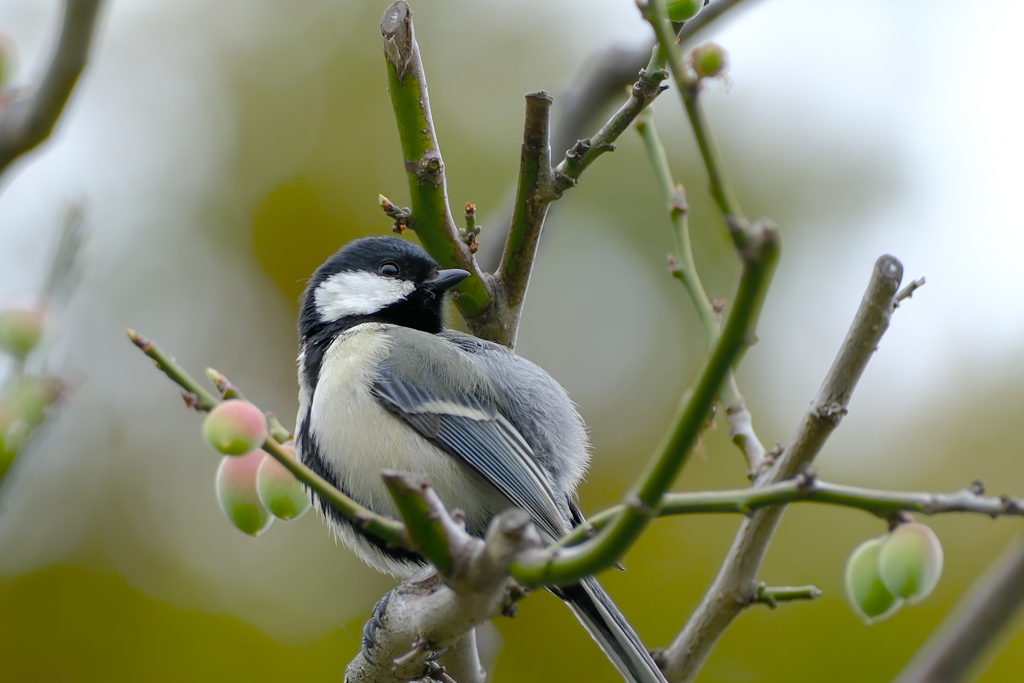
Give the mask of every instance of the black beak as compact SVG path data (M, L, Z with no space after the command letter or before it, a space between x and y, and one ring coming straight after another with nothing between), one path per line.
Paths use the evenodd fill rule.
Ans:
M461 269L445 269L437 272L435 275L424 282L426 286L438 293L443 293L456 286L470 276L470 273Z

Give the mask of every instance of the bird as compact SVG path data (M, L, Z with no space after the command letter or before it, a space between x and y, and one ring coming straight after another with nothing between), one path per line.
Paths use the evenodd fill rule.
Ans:
M378 514L399 517L380 475L383 470L408 471L426 476L444 503L460 508L468 533L483 536L492 517L513 506L526 510L543 538L551 543L585 520L576 502L576 491L589 462L589 445L584 422L564 388L544 370L502 345L445 327L446 293L471 275L463 269L444 269L418 245L401 237L362 237L343 246L316 269L302 296L298 320L299 405L295 444L300 461L358 503ZM547 589L563 599L627 682L662 683L666 680L639 637L597 579L590 576L576 584ZM310 491L313 505L338 537L368 565L402 580L423 567L426 561L414 552L386 544Z

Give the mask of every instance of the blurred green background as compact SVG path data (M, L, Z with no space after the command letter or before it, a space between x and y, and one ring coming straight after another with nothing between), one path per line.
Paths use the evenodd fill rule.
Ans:
M212 494L217 458L201 443L198 416L183 410L178 393L123 337L129 325L156 340L197 376L207 364L224 372L259 404L290 417L296 408L294 314L305 277L345 240L390 229L376 195L409 203L388 97L377 24L387 2L123 0L105 8L94 58L52 140L11 170L0 198L0 296L6 301L35 289L67 204L84 198L92 231L84 278L49 350L54 368L77 380L71 403L0 493L0 681L335 680L357 650L363 621L391 581L362 566L311 514L251 540L229 527ZM1014 2L983 2L965 17L961 3L872 0L853 6L804 0L752 1L710 33L731 55L730 80L708 87L708 113L747 213L772 217L783 230L784 254L758 335L739 375L761 437L768 445L788 440L845 333L876 256L889 250L929 284L902 308L818 466L823 478L884 488L954 490L982 478L993 493L1024 494L1018 427L1024 409L1019 209L1020 108L1011 95L1024 54L1012 34ZM518 348L567 386L591 428L595 458L580 498L589 512L616 501L640 470L701 359L701 339L681 286L666 274L669 228L638 140L629 132L614 154L602 158L552 212ZM631 0L488 2L437 0L412 4L453 205L478 204L485 242L497 238L518 163L524 92L547 88L558 99L597 50L647 39ZM699 678L700 682L888 681L999 552L1020 533L1018 521L948 516L931 521L946 547L946 573L932 598L880 625L865 628L843 604L841 577L847 553L884 526L863 513L803 505L789 511L761 574L769 584L815 584L826 592L816 603L749 609L728 632ZM669 643L711 581L740 520L710 517L659 521L604 582L651 647ZM615 680L613 669L556 599L537 594L487 635L496 656L495 680ZM673 91L660 98L655 114L676 171L689 190L697 257L713 295L729 298L738 268L705 192L706 182ZM56 29L57 1L2 0L0 26L19 52L16 83L37 75ZM745 467L720 425L708 435L678 483L680 489L743 486ZM1017 681L1024 662L1024 636L1009 636L979 681Z

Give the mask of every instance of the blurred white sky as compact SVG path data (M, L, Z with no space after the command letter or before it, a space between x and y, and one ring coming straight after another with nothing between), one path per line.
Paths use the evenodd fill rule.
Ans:
M790 298L787 288L826 291L827 283L843 283L841 289L858 290L873 259L885 250L901 257L909 278L925 274L930 282L896 324L914 329L906 338L891 335L878 362L894 386L911 394L926 390L935 368L970 361L979 373L993 371L1024 337L1024 270L1016 261L1024 240L1016 201L1023 179L1024 105L1016 87L1024 60L1024 46L1014 33L1024 7L1010 0L976 3L965 13L962 4L950 1L860 2L852 13L849 4L796 0L752 0L712 33L731 55L731 91L713 90L708 107L725 113L737 101L762 103L767 113L763 125L787 145L815 117L825 130L845 127L892 142L905 162L901 197L867 225L849 227L862 233L837 260L829 257L830 241L802 243L800 254L786 253L772 300ZM149 198L180 211L202 193L207 173L216 173L220 146L212 143L230 123L228 105L219 91L218 56L258 38L263 21L243 22L246 3L223 3L216 11L203 2L160 3L137 0L110 3L101 30L97 56L55 138L9 174L0 207L0 298L7 298L35 280L63 200L84 196L95 205L116 201L122 214L138 207L137 223L156 210ZM537 2L537 10L576 28L565 36L586 51L609 40L627 42L645 37L647 30L630 0ZM19 51L20 81L35 73L54 28L55 1L6 0L0 4L0 28L13 36ZM830 355L834 327L845 325L850 311L835 305L813 319L766 319L766 329L801 330L800 338L785 340ZM187 25L197 13L223 26L221 45L188 38ZM502 13L522 17L523 3L478 3L473 12L500 22ZM340 12L344 3L309 2L306 24ZM130 90L123 85L139 78L142 65L148 79L158 78L162 87ZM169 186L161 168L189 168ZM796 110L816 112L814 117L786 120ZM255 14L264 20L276 10L260 5ZM820 377L820 368L808 361L809 380ZM801 153L780 145L776 154ZM756 139L760 130L742 132Z
M761 343L746 359L767 376L780 406L804 406L816 390L855 309L874 259L885 251L899 256L906 266L906 281L924 274L929 284L900 311L853 404L878 434L895 429L899 404L942 400L951 367L969 377L995 375L1009 358L1015 361L1024 338L1022 235L1018 196L1024 183L1024 113L1019 88L1024 46L1016 34L1024 18L1024 5L1009 0L974 3L917 0L826 3L813 0L753 0L712 34L731 56L731 89L712 88L708 104L713 113L762 102L763 119L748 119L743 131L728 128L743 118L727 115L718 136L735 135L780 155L800 154L793 140L816 139L838 128L892 144L901 160L901 196L858 226L835 215L835 224L858 234L836 251L833 230L786 249L760 332ZM91 405L59 427L53 466L69 466L76 475L63 489L44 476L28 477L0 522L0 546L22 551L0 553L0 572L20 571L59 558L87 536L89 514L68 515L28 502L40 490L47 498L80 495L85 483L106 475L97 463L75 464L71 456L82 430L102 441L104 416L112 411L143 426L138 405L173 392L156 377L143 388L113 369L135 361L120 334L129 323L160 337L161 313L146 302L146 276L172 277L175 263L189 263L194 272L179 277L177 297L196 300L196 335L174 351L201 364L217 321L217 306L229 300L257 322L265 307L284 307L243 254L212 255L178 239L196 224L208 183L223 172L229 151L219 142L232 122L222 56L261 37L268 24L297 31L338 18L346 2L303 2L304 25L291 23L295 6L275 3L121 0L109 4L99 33L97 54L54 138L8 173L0 200L0 303L36 285L66 202L84 197L92 208L92 263L79 298L110 303L106 313L79 312L69 355L78 368L102 367L113 381L87 389ZM632 42L647 34L631 0L575 0L558 3L534 1L535 9L564 24L583 55L608 41ZM36 72L55 29L56 0L2 0L0 29L12 36L20 56L19 81ZM178 529L177 551L211 576L232 576L224 591L244 582L202 558L225 542ZM476 2L465 8L496 23L524 15L524 3ZM210 473L140 472L153 488L179 477L182 486L213 487ZM250 380L250 392L293 391L289 362L266 378ZM592 393L614 395L622 373L592 373ZM290 328L268 338L254 334L253 346L288 348ZM177 414L159 427L167 440L193 421L192 416ZM58 515L60 523L19 526L20 515ZM195 36L189 27L198 15L222 29ZM646 298L643 284L625 300ZM619 236L603 243L610 257ZM199 511L182 529L201 524ZM224 220L249 220L245 210ZM260 544L268 555L277 551L271 542ZM259 15L250 23L239 20L250 11ZM119 569L131 577L130 558ZM220 32L221 42L202 42ZM246 610L258 620L259 607Z

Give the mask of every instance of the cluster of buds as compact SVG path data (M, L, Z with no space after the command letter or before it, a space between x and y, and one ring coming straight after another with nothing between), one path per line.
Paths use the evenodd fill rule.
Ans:
M855 549L848 560L845 578L846 590L853 609L868 625L891 617L904 603L912 605L926 598L933 591L939 580L943 565L943 551L937 536L928 526L915 522L901 523L884 536L867 540Z
M0 395L0 480L2 480L38 428L44 424L65 393L65 383L58 378L44 373L32 373L27 370L26 362L39 347L47 328L48 310L43 303L8 308L0 312L0 352L13 360L13 369L5 380Z
M258 536L269 527L275 518L286 520L297 519L309 508L309 502L300 483L288 469L272 456L261 449L268 437L268 425L265 415L257 406L245 400L231 399L219 404L211 410L204 423L203 432L205 439L212 448L224 455L216 476L216 494L218 502L228 519L240 530L252 536ZM285 443L280 449L294 460L296 456L293 446Z

